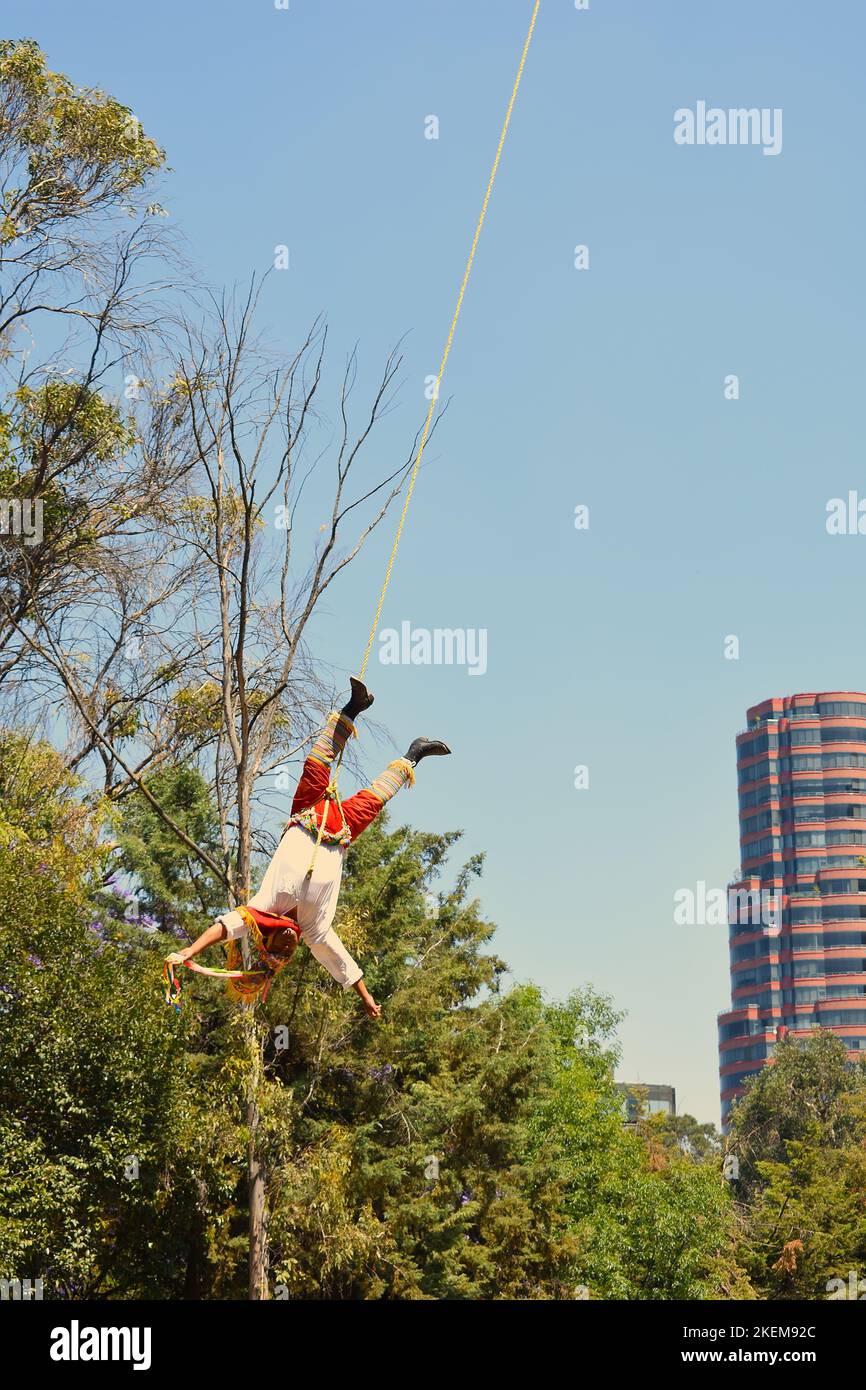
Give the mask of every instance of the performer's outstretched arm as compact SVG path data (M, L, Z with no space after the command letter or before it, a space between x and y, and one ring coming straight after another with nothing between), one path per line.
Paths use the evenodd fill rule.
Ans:
M190 945L180 951L171 953L167 958L170 964L179 965L203 951L212 945L226 939L227 934L226 929L221 921L217 921L208 928Z

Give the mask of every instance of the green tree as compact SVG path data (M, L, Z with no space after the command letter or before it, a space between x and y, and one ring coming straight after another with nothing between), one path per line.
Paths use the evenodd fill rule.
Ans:
M773 1065L764 1068L747 1084L743 1097L732 1110L729 1149L739 1159L740 1194L749 1193L763 1184L758 1165L767 1162L786 1162L790 1142L808 1138L834 1149L853 1137L855 1125L848 1099L863 1087L866 1070L862 1064L855 1070L847 1065L845 1044L828 1030L814 1029L806 1044L790 1037L775 1046Z
M135 880L140 908L155 921L163 932L174 931L192 939L225 905L225 884L194 856L140 793L134 793L120 803L118 822L119 866ZM197 768L179 763L156 771L146 782L153 795L186 834L218 860L221 852L219 817L213 805L206 780Z
M699 1161L716 1159L722 1152L723 1146L721 1137L713 1124L698 1122L694 1116L687 1113L680 1115L657 1114L646 1118L640 1122L639 1129L646 1141L651 1145L659 1144L669 1153L678 1153Z
M866 1262L866 1095L857 1105L859 1137L838 1147L805 1140L790 1140L786 1162L763 1162L758 1167L763 1186L750 1211L747 1233L742 1243L741 1258L763 1298L808 1299L827 1298L831 1279L842 1279L847 1287L851 1270L861 1280Z
M163 162L165 156L145 134L131 111L99 90L76 88L66 76L49 70L42 52L35 40L0 40L0 156L5 174L0 202L0 240L6 247L18 247L15 263L20 265L28 249L49 233L123 205Z
M448 890L437 886L458 837L389 829L381 817L349 851L339 916L339 932L363 961L371 986L386 1007L379 1025L359 1018L350 1001L301 953L279 978L262 1016L262 1153L268 1172L272 1282L296 1298L489 1298L702 1297L745 1285L731 1257L731 1206L719 1166L671 1159L660 1172L644 1142L625 1130L612 1077L617 1054L611 1038L618 1019L608 1002L588 989L555 1006L528 984L502 992L503 962L488 949L493 931L470 892L481 862L471 860Z
M0 1269L4 1278L43 1278L47 1297L180 1297L217 1231L242 1147L222 1118L218 1091L192 1085L194 1062L186 1054L187 1029L166 1010L159 993L159 954L131 950L126 933L108 918L95 919L92 906L106 869L100 807L89 802L52 749L8 733L0 737L0 1014L3 1020L0 1077Z
M740 1180L736 1186L743 1204L739 1257L761 1297L770 1298L827 1298L829 1280L863 1270L866 1252L866 1068L848 1064L844 1043L828 1031L816 1029L805 1043L789 1038L777 1047L773 1066L764 1068L751 1083L733 1112L729 1148L740 1161Z
M593 1029L586 1036L585 1001L580 995L559 1013L560 1063L550 1071L548 1087L539 1091L534 1127L537 1151L550 1170L578 1249L573 1278L594 1297L628 1299L686 1299L748 1295L747 1286L733 1256L733 1210L718 1160L697 1161L682 1154L678 1147L652 1138L652 1126L639 1125L636 1131L624 1124L621 1095L612 1079L619 1055L611 1040L618 1018L607 1001L592 1000Z
M48 747L7 734L0 741L1 837L7 852L0 861L0 1008L3 1014L4 1064L0 1078L0 1266L7 1277L42 1277L53 1293L91 1297L237 1298L246 1292L250 1035L256 1047L257 1150L268 1182L269 1285L300 1299L693 1298L751 1293L732 1255L731 1206L717 1157L695 1158L625 1128L614 1082L616 1012L589 988L552 1004L532 985L503 986L504 964L490 948L494 929L472 894L482 864L475 858L446 883L458 837L390 828L382 817L349 849L338 926L386 1007L379 1023L368 1021L302 949L254 1016L233 1006L213 980L186 979L181 1014L165 1009L158 980L164 938L152 926L191 927L217 885L202 890L146 803L127 802L120 832L126 870L158 920L132 916L107 864L115 854L105 839L103 813ZM214 815L199 777L182 767L164 771L161 792L192 833L215 834Z

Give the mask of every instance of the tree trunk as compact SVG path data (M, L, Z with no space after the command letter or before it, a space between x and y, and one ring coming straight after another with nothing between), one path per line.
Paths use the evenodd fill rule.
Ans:
M268 1280L269 1265L267 1195L266 1168L258 1149L260 1113L258 1103L258 1090L261 1078L262 1056L253 1005L245 1006L244 1030L248 1046L250 1066L246 1119L248 1134L247 1155L249 1216L248 1299L253 1300L266 1300L269 1296Z
M266 1181L265 1168L257 1153L256 1138L259 1117L256 1096L252 1095L247 1106L247 1121L250 1137L248 1143L249 1217L249 1281L248 1296L250 1300L265 1300L269 1297L268 1282L268 1247Z
M197 1184L198 1192L198 1203L195 1213L195 1223L188 1237L183 1299L189 1301L201 1302L206 1295L205 1278L207 1267L207 1249L204 1228L204 1214L207 1208L208 1197L206 1184L200 1179Z
M249 1300L266 1300L268 1296L268 1248L266 1168L258 1152L258 1134L259 1122L258 1089L261 1073L261 1053L253 1004L245 1012L244 1030L250 1057L249 1085L246 1119L248 1133L247 1156L249 1216L248 1296ZM238 772L238 851L236 865L236 879L239 903L245 903L249 899L251 888L251 871L250 796L244 753ZM248 969L250 962L245 942L244 955L245 964Z

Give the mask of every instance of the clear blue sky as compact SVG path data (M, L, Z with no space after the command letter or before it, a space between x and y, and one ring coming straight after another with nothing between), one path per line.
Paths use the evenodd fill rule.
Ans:
M590 981L625 1009L623 1076L676 1085L681 1107L718 1121L715 1013L729 1001L725 929L673 925L673 892L702 880L722 887L738 862L734 737L751 702L796 690L866 688L862 607L866 537L828 537L824 524L826 500L866 486L862 440L863 14L855 5L737 0L713 7L690 0L593 0L587 13L565 0L545 0L444 389L453 402L421 476L384 623L488 629L489 672L477 679L458 668L370 667L378 713L400 741L422 731L446 737L456 752L449 764L425 765L398 811L428 829L465 828L465 852L486 851L483 905L500 926L498 947L515 972L557 995ZM530 1L293 0L287 13L262 0L117 5L114 0L5 0L3 33L37 38L56 67L125 101L169 154L163 199L208 281L231 284L271 265L275 243L289 244L292 269L269 279L265 310L273 336L290 347L318 311L328 314L336 360L359 338L366 377L407 332L403 395L386 437L400 447L423 416L423 378L435 370L531 6ZM696 104L783 108L783 149L677 147L672 113ZM323 654L347 670L358 663L384 559L384 534L359 564L316 633ZM590 505L590 531L573 529L575 504ZM572 268L576 243L590 246L590 271ZM741 377L740 401L722 397L727 373ZM590 790L573 789L575 764L590 766ZM725 635L740 637L740 660L724 660ZM440 140L424 140L424 116L440 118Z

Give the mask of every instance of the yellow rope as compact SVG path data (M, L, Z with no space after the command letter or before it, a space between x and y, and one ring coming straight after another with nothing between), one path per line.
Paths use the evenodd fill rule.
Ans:
M443 376L451 350L481 232L486 218L488 207L522 77L540 6L540 0L535 0L531 18L489 176L443 353L436 378L436 390L430 403L410 478L370 632L359 671L359 679L363 681L375 639L410 503L428 439ZM324 832L327 809L326 802L306 878L311 878ZM337 760L329 791L333 790L335 799L342 816L342 808L337 783L342 757L342 749Z
M363 681L378 628L405 521L428 438L438 398L438 393L450 353L477 247L492 191L535 26L541 0L536 0L500 135L498 145L486 188L470 251L436 380L436 391L431 400L410 479L371 629L358 674Z

